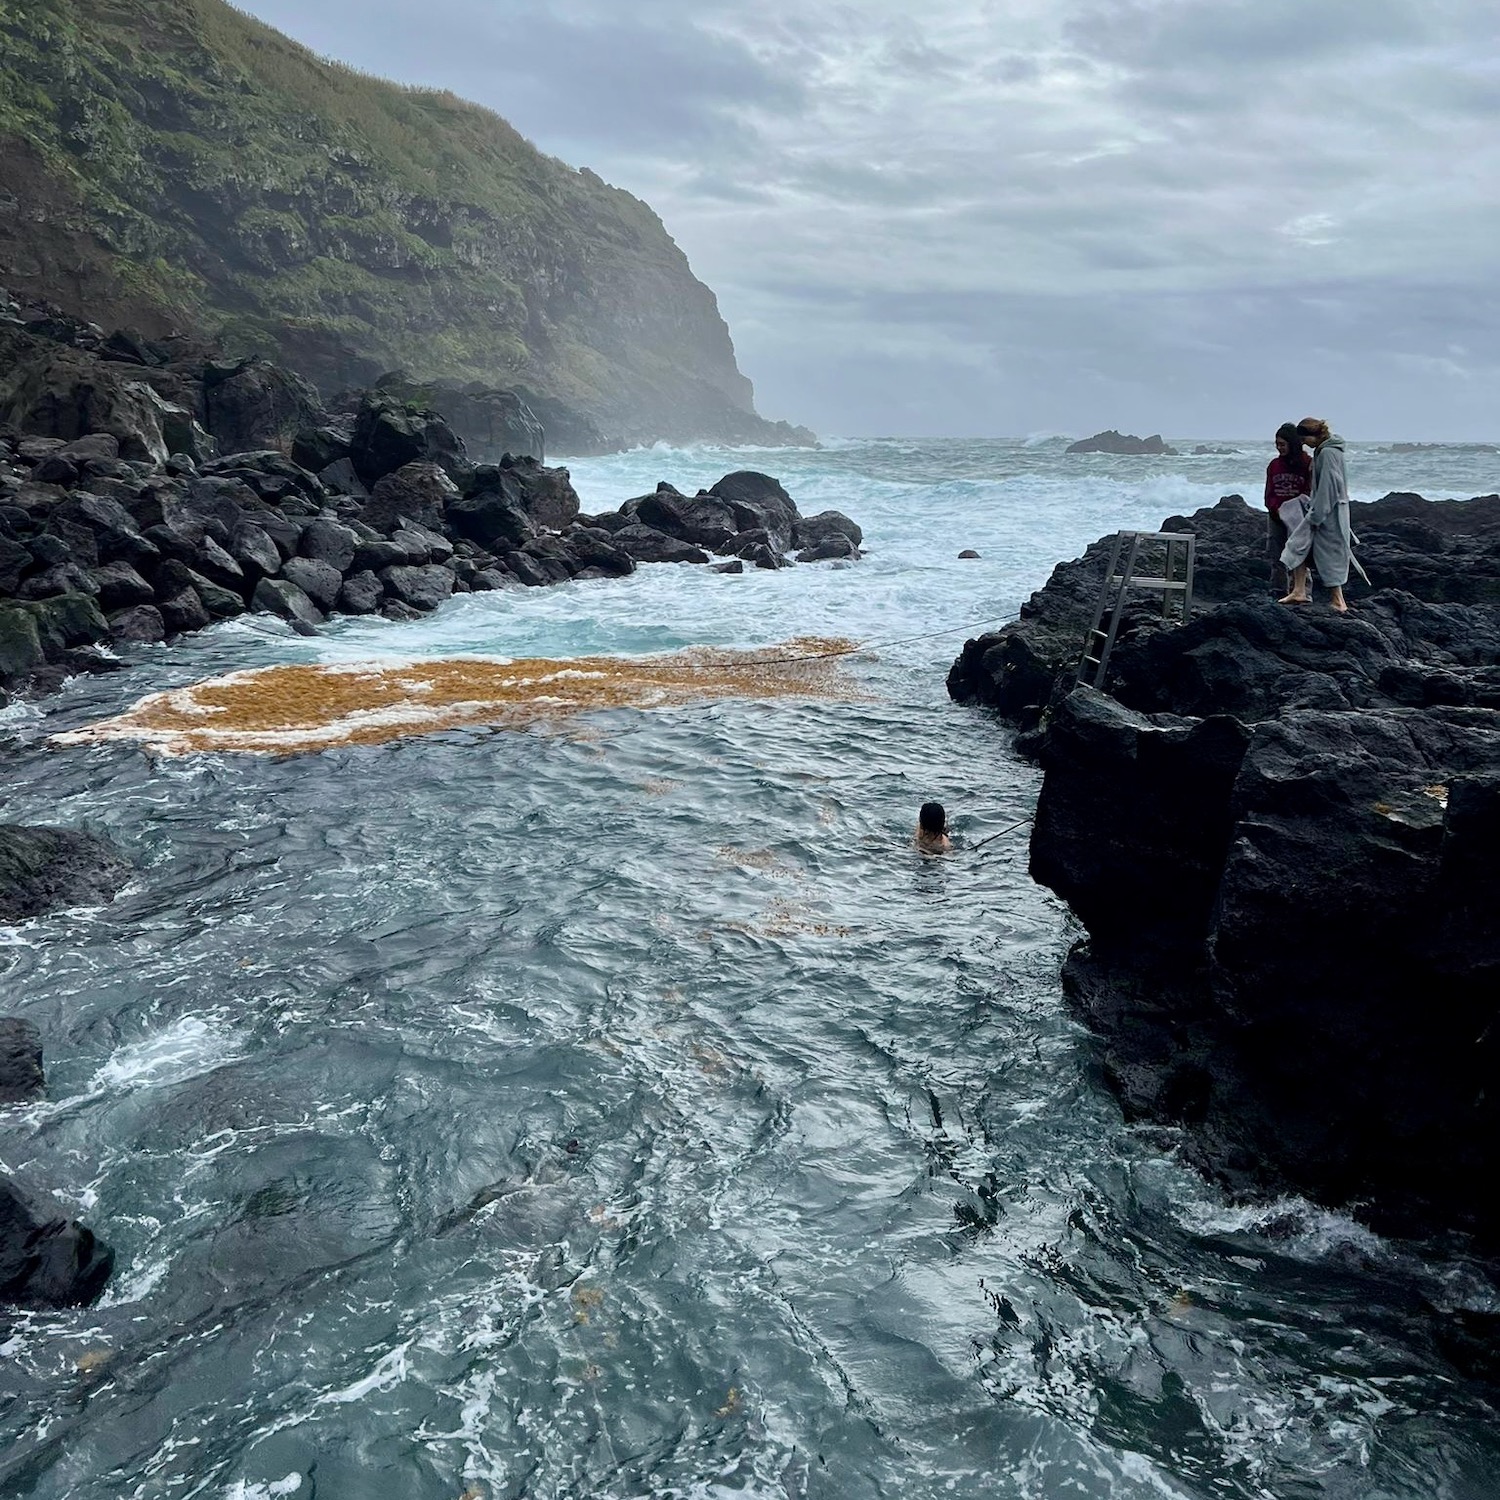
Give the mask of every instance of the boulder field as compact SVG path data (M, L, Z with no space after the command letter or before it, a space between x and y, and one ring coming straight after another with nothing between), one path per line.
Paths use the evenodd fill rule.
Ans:
M727 475L709 490L687 497L667 483L605 515L583 516L567 470L504 451L494 463L473 463L461 438L439 412L385 386L345 393L326 407L313 386L260 358L228 363L196 346L102 332L55 314L0 328L0 692L48 690L73 673L112 670L119 664L98 647L159 642L250 610L273 613L306 632L335 612L411 619L459 593L627 575L641 562L715 563L720 572L860 556L861 528L835 511L805 518L776 479L748 471Z
M991 706L1045 770L1031 843L1031 873L1066 900L1089 933L1068 957L1062 979L1072 1007L1098 1038L1100 1067L1130 1117L1180 1127L1187 1157L1235 1192L1295 1192L1350 1210L1381 1231L1417 1237L1458 1230L1490 1253L1500 1250L1500 1204L1491 1188L1500 1166L1500 827L1500 495L1452 503L1398 494L1352 508L1360 555L1377 587L1350 589L1352 613L1274 603L1262 515L1235 497L1161 527L1198 535L1198 610L1186 626L1162 622L1160 596L1144 594L1126 613L1103 691L1074 686L1075 668L1103 575L1108 538L1062 566L1004 630L966 643L948 678L953 698Z

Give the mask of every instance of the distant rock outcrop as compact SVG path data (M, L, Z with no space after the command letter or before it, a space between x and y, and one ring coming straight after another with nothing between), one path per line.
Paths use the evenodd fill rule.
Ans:
M1065 451L1070 454L1088 454L1097 453L1133 456L1177 456L1177 451L1166 444L1159 434L1143 438L1110 429L1073 443Z

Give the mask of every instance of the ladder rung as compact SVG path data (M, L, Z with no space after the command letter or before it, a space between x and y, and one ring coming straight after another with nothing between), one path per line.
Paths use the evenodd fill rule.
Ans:
M1186 590L1187 582L1137 575L1133 575L1131 581L1132 585L1175 590ZM1124 582L1123 577L1115 577L1109 581L1116 584Z

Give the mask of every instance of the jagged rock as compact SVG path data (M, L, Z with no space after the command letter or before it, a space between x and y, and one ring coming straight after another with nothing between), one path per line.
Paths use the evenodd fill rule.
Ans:
M92 578L98 590L99 607L107 611L119 611L131 606L150 603L154 597L154 589L135 569L125 562L112 562L93 570Z
M26 571L32 567L35 560L31 551L24 545L0 534L0 595L13 594Z
M396 566L387 568L380 576L388 592L398 600L416 609L426 611L434 609L452 595L454 587L454 574L450 569L436 564L421 566Z
M467 465L462 443L438 413L397 401L373 391L363 400L357 413L349 455L355 471L364 484L374 488L384 477L417 462L434 463L451 476L457 476Z
M523 585L529 587L545 586L554 581L550 573L534 559L521 550L515 550L506 553L501 560L509 574Z
M461 536L487 549L496 550L521 547L535 534L536 525L523 508L518 485L497 471L493 485L449 502L446 513L449 525Z
M252 521L242 521L235 528L231 536L229 551L248 578L270 576L279 571L283 559L281 553L264 528Z
M796 562L807 563L839 559L858 559L862 553L850 537L836 531L825 534L820 540L796 554Z
M252 608L274 614L290 622L299 622L312 626L322 624L323 616L305 592L289 580L280 578L263 578L256 586L251 599Z
M302 556L327 564L341 574L348 571L353 562L358 542L357 534L349 527L321 517L309 521L299 540L299 551Z
M460 437L469 453L484 461L497 461L502 454L526 455L540 463L545 460L545 435L542 424L518 392L479 385L457 386L446 381L424 386L396 374L387 374L376 383L377 389L393 398L425 408L435 409Z
M321 426L304 429L296 434L289 449L293 461L306 470L319 474L335 465L348 460L352 434L338 427Z
M634 563L664 562L700 564L709 562L709 555L700 548L637 522L612 532L612 545L629 556Z
M75 648L94 644L107 638L108 627L93 598L87 594L69 593L21 606L30 610L43 649L49 660L58 660L67 652Z
M0 1016L0 1106L40 1098L45 1087L41 1033L33 1023L19 1018Z
M764 528L774 539L774 550L781 552L790 547L794 528L800 518L795 505L777 480L756 471L738 471L725 476L710 488L709 494L727 503L735 518L737 532Z
M0 825L0 922L15 923L30 920L61 909L102 904L111 901L133 872L133 867L109 840L75 830Z
M89 1304L99 1297L113 1269L114 1252L82 1224L69 1218L59 1204L12 1177L0 1177L0 1303L29 1308L58 1308Z
M344 579L338 601L339 608L351 614L361 615L373 613L379 608L384 596L384 587L374 572L366 570L354 573Z
M795 522L791 539L793 547L805 549L812 548L831 537L844 536L857 548L863 544L863 532L859 525L845 515L835 510L828 510L809 517L802 517Z
M212 623L212 617L195 589L188 586L169 597L158 597L157 605L165 627L170 634L179 634L201 629Z
M0 420L36 435L73 440L88 434L108 434L117 439L122 456L160 464L169 456L151 388L119 377L118 370L72 350L52 349L21 364L0 385Z
M58 452L44 458L33 467L30 478L37 483L56 485L63 488L70 488L78 482L80 476L78 466L72 461Z
M478 570L470 580L471 591L498 591L513 587L518 580L494 567Z
M316 390L303 378L264 359L251 359L230 368L211 364L204 370L203 395L207 429L226 455L255 450L272 450L289 454L296 433L317 426L324 415Z
M296 586L325 613L333 611L343 586L343 577L338 569L325 562L306 557L298 557L286 561L281 571L282 578Z
M360 519L378 532L389 533L404 519L439 530L443 527L446 509L454 502L461 503L459 490L445 470L436 462L422 460L412 462L384 476L375 484L370 498L361 511Z
M1070 454L1082 454L1099 453L1132 456L1177 456L1177 451L1166 444L1158 433L1143 439L1134 435L1123 434L1111 429L1096 434L1089 438L1071 444L1065 451Z
M160 611L151 604L143 604L109 615L108 621L111 638L118 644L152 644L164 641L167 634L166 626Z
M1355 532L1377 536L1392 570L1431 588L1434 599L1391 588L1358 595L1350 616L1271 601L1260 524L1237 499L1163 526L1199 531L1209 607L1185 626L1164 625L1158 607L1128 613L1111 661L1110 698L1070 683L1103 568L1100 544L1059 570L1006 631L966 645L949 685L984 696L1023 725L1045 771L1031 845L1032 874L1066 898L1090 932L1063 970L1069 1000L1099 1037L1102 1067L1129 1114L1190 1127L1183 1154L1238 1191L1297 1192L1353 1210L1382 1231L1408 1235L1458 1228L1500 1246L1500 1210L1484 1188L1500 1168L1499 1035L1491 1025L1500 979L1500 869L1492 855L1500 829L1500 604L1487 598L1500 558L1500 501L1422 503L1401 495L1363 507ZM1461 583L1403 564L1436 554L1458 560ZM1474 603L1445 599L1457 587Z
M580 505L567 468L548 468L532 457L517 457L501 468L519 488L519 506L537 526L559 531L571 525L580 513Z
M602 529L573 526L565 533L564 541L583 569L596 570L598 576L626 576L634 571L635 565L628 553L617 545L613 534Z
M27 607L0 604L0 687L19 685L47 663L34 616Z
M737 523L735 512L727 502L705 495L687 497L663 484L655 493L644 496L632 502L637 522L673 537L710 551L723 549L741 528Z
M712 571L721 574L741 575L744 571L744 561L738 558L712 565Z
M318 471L318 479L327 492L363 501L369 499L369 491L357 474L350 459L345 457Z

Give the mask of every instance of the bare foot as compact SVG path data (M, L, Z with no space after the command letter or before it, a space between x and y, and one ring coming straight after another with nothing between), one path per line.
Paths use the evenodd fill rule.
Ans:
M1347 603L1341 601L1337 602L1332 602L1330 606L1333 611L1342 614L1346 614L1350 611Z
M1308 602L1308 596L1290 593L1281 598L1278 602L1284 604L1299 604Z

